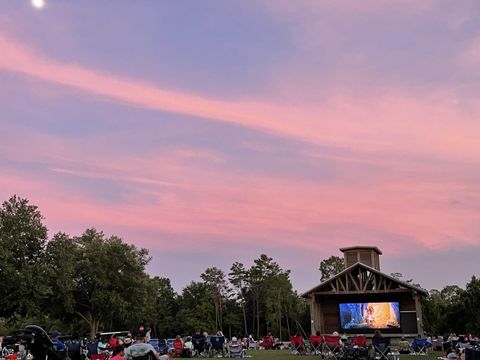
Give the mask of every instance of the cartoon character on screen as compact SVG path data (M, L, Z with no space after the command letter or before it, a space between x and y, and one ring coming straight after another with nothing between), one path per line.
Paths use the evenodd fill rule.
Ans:
M365 322L369 325L374 325L375 321L374 316L374 311L375 311L373 306L371 305L369 305L366 310Z

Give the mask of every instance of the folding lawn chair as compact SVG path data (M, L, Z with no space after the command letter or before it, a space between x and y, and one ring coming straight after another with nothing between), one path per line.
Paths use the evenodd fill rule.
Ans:
M106 354L104 353L100 354L92 354L90 358L92 360L106 360Z
M412 343L413 355L427 355L428 349L427 344L427 340L426 338L422 339L418 338L415 338Z
M353 342L354 346L356 346L360 348L366 348L367 346L366 340L366 336L362 335L357 335L353 337Z
M242 343L235 338L232 338L232 340L229 345L229 350L228 357L233 358L240 357L238 358L243 358L245 355L245 351L243 348L243 347Z
M366 336L362 335L357 335L353 337L353 345L356 351L357 357L358 358L364 359L368 358L368 348L367 343Z
M311 355L320 355L322 354L322 350L323 338L321 335L311 335L309 338L310 345L310 349Z
M167 348L167 352L173 354L175 350L174 345L173 347L173 343L175 339L171 338L167 338L169 339L166 339Z
M263 337L262 341L259 345L265 349L272 349L274 344L273 339L271 336L266 336L264 337Z
M443 344L444 344L444 340L443 336L437 336L437 337L433 342L432 346L433 350L438 351L444 351Z
M210 350L210 356L212 356L216 354L224 356L224 349L225 337L223 336L210 336L211 349Z
M174 339L172 344L173 346L173 356L176 357L180 357L183 355L184 349L184 345L181 339Z
M248 345L248 349L255 349L257 348L257 344L255 340L254 341L253 337L249 336L247 341Z
M132 357L133 360L154 360L155 358L154 353L151 351L145 354L146 355L140 356Z
M168 352L167 340L165 339L158 339L157 341L158 353L161 355L167 354Z
M65 344L67 350L68 358L71 360L82 360L82 356L81 345L79 341L70 341Z
M159 352L160 354L159 347L159 339L150 339L149 341L148 339L148 344L152 345L152 346L158 354Z
M389 359L390 345L390 338L388 337L375 337L375 335L372 339L372 344L374 349L375 355L375 359L380 360L382 360Z
M192 337L193 349L193 356L203 356L205 355L206 347L206 340L204 336L202 335L196 335Z
M341 358L343 354L340 342L340 336L326 335L324 337L324 349L323 354L326 358L335 359L337 360Z
M297 355L304 354L305 352L305 346L303 338L301 335L295 335L297 336L292 336L290 337L291 347L291 352L293 355Z
M358 349L353 346L354 345L349 344L349 345L343 347L343 353L342 360L358 360Z
M87 355L91 360L91 356L97 354L98 352L98 341L89 341L86 343Z

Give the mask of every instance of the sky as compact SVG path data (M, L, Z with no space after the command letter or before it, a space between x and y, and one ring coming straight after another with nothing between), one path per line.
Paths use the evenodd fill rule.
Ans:
M341 246L376 245L382 250L381 271L399 272L430 290L450 284L465 285L473 275L480 276L478 261L480 249L480 1L450 1L260 0L146 1L46 0L43 9L34 8L29 0L0 0L0 202L15 194L29 199L44 214L50 237L61 230L75 237L91 226L150 251L149 274L169 277L178 292L208 267L216 266L226 271L237 260L248 266L263 252L289 270L294 288L301 292L319 284L319 261L338 254Z

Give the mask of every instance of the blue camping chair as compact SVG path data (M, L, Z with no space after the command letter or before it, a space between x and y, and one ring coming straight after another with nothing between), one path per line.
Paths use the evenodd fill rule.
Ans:
M211 347L210 352L210 356L212 356L216 354L221 354L222 356L226 355L224 353L224 349L225 337L223 336L210 336L210 341Z
M390 347L390 338L388 337L375 337L375 335L372 339L372 343L375 353L375 359L380 360L384 360L389 359Z
M413 342L412 343L412 348L414 352L413 354L416 355L427 355L428 349L428 343L426 338L423 339L415 338Z

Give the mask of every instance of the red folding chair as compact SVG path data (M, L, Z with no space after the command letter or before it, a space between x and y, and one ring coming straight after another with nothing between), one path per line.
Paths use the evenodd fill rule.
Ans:
M323 353L325 357L338 360L342 357L342 350L340 342L340 336L326 335L324 337L324 345L325 343L324 351Z
M303 338L301 335L297 335L295 336L291 336L290 339L291 344L292 348L292 354L295 355L305 354L305 347Z
M321 355L322 353L322 351L323 337L319 335L313 335L309 336L310 347L310 351L312 355Z
M262 341L259 345L264 348L266 349L270 349L273 348L274 342L273 337L271 336L265 336Z
M355 335L353 339L354 348L356 353L356 357L359 358L367 358L368 356L368 349L366 340L366 336L362 335Z
M353 337L354 346L356 346L361 348L365 348L367 346L366 341L366 336L362 335L357 335Z
M105 360L106 358L106 354L104 353L100 353L102 354L92 354L91 356L91 360Z
M183 354L184 345L181 339L174 339L173 344L173 350L174 348L173 356L176 357L181 357Z

